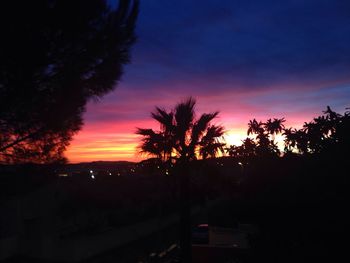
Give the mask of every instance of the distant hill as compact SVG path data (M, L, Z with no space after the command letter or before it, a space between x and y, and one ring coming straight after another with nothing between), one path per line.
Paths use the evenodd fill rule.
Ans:
M0 175L4 174L6 175L16 173L30 174L31 173L35 174L35 173L47 171L49 172L53 170L57 171L76 172L86 171L90 170L99 171L108 171L129 169L133 167L138 164L136 162L120 161L96 161L92 162L86 162L70 164L49 165L41 164L34 164L30 163L26 164L6 165L0 164Z
M63 166L69 171L95 170L98 171L101 170L108 170L121 169L134 166L138 163L133 162L123 161L95 161L93 162L86 162L71 164L67 164Z

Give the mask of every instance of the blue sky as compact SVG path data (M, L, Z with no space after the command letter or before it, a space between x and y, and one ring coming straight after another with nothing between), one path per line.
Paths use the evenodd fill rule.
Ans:
M156 105L169 108L182 99L191 95L198 99L198 112L221 110L221 117L217 121L226 126L231 135L236 132L238 138L242 137L248 121L253 118L264 120L271 117L285 117L288 121L287 125L297 126L320 114L329 105L339 112L343 112L350 104L350 1L342 0L291 0L279 1L263 0L207 0L141 0L137 29L138 41L132 49L132 62L125 67L125 73L116 90L106 96L99 102L91 102L86 113L84 129L76 137L67 155L73 161L78 161L77 156L86 152L93 152L96 158L139 160L134 149L138 141L134 134L135 127L156 126L150 119L150 113ZM100 141L106 142L107 147L96 147ZM86 154L86 158L81 160L90 160L92 155ZM113 140L113 146L108 146L108 140ZM107 148L109 156L104 154Z

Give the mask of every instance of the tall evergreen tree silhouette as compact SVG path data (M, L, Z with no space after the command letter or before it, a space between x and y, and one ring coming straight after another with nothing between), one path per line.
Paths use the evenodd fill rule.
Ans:
M134 29L138 12L138 0L120 0L116 9L111 9L105 0L77 1L64 0L10 1L6 0L0 2L0 29L1 33L0 54L0 162L49 162L62 160L64 151L73 136L81 127L83 122L82 115L85 110L86 103L91 99L97 99L115 88L123 72L123 65L129 62L130 56L130 48L135 40Z

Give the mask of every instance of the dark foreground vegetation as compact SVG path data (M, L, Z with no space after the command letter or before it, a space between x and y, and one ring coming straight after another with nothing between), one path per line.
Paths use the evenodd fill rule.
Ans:
M268 119L265 123L254 119L248 123L248 136L240 146L226 146L219 140L223 133L223 127L212 125L211 122L219 113L202 114L198 119L194 119L195 101L191 98L176 105L174 109L169 111L157 107L152 116L160 125L160 131L141 129L136 132L144 137L140 147L141 151L156 157L165 164L174 162L178 165L188 167L200 156L204 166L208 164L208 157L214 157L225 150L230 157L220 158L240 166L240 179L231 185L228 204L219 209L218 221L211 224L218 225L226 223L230 226L240 221L249 221L257 225L261 231L255 242L254 258L271 262L315 261L326 258L331 260L340 255L344 246L345 210L346 175L349 170L347 158L350 147L350 113L346 112L342 115L335 112L329 107L318 117L304 124L301 129L285 128L283 119ZM276 145L275 136L281 132L284 136L284 152ZM182 227L183 234L181 238L190 240L190 232ZM188 212L182 210L182 216L187 223L190 221ZM189 172L182 168L178 172L180 176ZM190 200L188 193L182 193L184 200ZM221 180L218 172L212 180ZM183 255L189 263L191 254ZM181 188L186 188L186 182L183 178ZM225 164L217 162L217 168ZM182 247L186 246L186 241L182 240Z
M124 66L130 61L130 50L136 38L135 29L140 1L120 0L115 8L111 8L108 1L41 0L37 1L21 1L20 5L15 1L2 1L0 5L0 30L3 36L0 46L0 260L11 262L120 262L138 258L139 248L164 246L165 239L153 240L155 234L167 232L167 239L180 247L177 257L167 262L191 263L191 229L198 223L206 223L210 226L234 228L241 223L250 223L258 229L249 238L250 247L244 257L234 255L230 258L211 260L214 262L317 262L326 260L330 262L347 261L347 243L345 232L348 222L347 209L350 137L350 113L338 114L328 107L322 115L305 124L300 129L286 128L284 118L269 119L264 122L253 119L248 124L247 138L239 145L226 145L222 138L225 133L224 126L212 124L219 112L196 114L196 100L190 97L169 110L157 107L151 117L161 125L159 130L139 128L136 133L141 136L140 151L151 158L138 164L125 164L121 167L95 168L89 167L70 173L65 163L64 152L75 134L81 129L87 102L102 96L115 88L122 75ZM284 135L284 149L279 148L274 137L279 134ZM193 212L198 207L202 208L203 217L197 220ZM124 252L134 253L136 257L122 256ZM112 257L104 257L108 251Z
M191 201L192 207L205 205L207 201L221 198L222 202L208 211L208 224L217 226L233 227L238 223L250 223L256 225L259 232L250 240L252 248L246 262L317 262L322 259L334 260L344 255L346 251L346 241L345 228L348 223L347 210L348 181L346 171L350 166L342 156L317 155L313 156L292 156L275 159L255 159L246 164L243 171L234 159L228 157L192 163L191 174ZM16 200L25 204L27 209L37 209L35 203L41 203L42 210L22 219L26 232L22 232L14 226L15 210L20 207L2 207L1 238L22 234L26 240L43 240L54 232L57 239L65 242L77 238L86 239L114 229L142 222L154 218L161 220L178 213L181 205L178 201L177 178L172 174L165 176L162 172L149 174L144 171L144 175L102 177L90 178L59 178L51 176L44 177L41 169L31 176L29 174L7 177L7 184L3 174L1 178L2 205L9 200ZM54 219L61 223L53 229L43 226L44 221ZM46 188L50 191L38 194L33 201L29 201L34 193L38 193ZM173 242L178 243L180 236L174 235ZM154 244L155 250L159 241L155 239ZM153 246L147 240L147 247ZM50 193L56 197L51 200ZM49 199L48 204L42 199ZM197 222L193 218L192 225ZM119 258L117 253L114 258Z
M84 163L85 170L61 177L66 166L58 165L35 165L1 166L1 236L2 240L12 237L21 237L23 243L30 242L34 245L32 259L48 253L43 246L39 245L51 236L56 244L73 240L81 240L77 244L82 247L85 240L106 235L112 231L149 221L148 227L153 227L152 219L158 219L156 225L178 214L184 215L183 200L190 210L196 207L206 207L208 203L214 200L221 200L216 205L207 209L204 219L209 225L234 228L237 224L246 223L254 225L258 231L249 238L250 250L246 256L234 259L246 262L316 262L323 260L335 261L346 255L346 238L345 231L348 220L347 212L348 182L349 114L340 115L328 109L323 115L308 123L300 130L280 129L285 132L286 152L282 155L270 150L263 150L263 144L270 148L273 144L273 136L266 131L264 123L257 126L262 128L255 138L251 138L250 147L246 147L247 140L229 156L223 157L198 159L194 157L186 162L186 167L179 170L175 154L168 159L154 158L137 164L123 163L112 171L109 163L103 172L103 165L99 164L100 171L91 171L89 165ZM147 251L142 250L142 240L147 240L144 247L157 249L165 239L154 239L154 243L146 238L138 241L135 251L145 255ZM178 245L185 234L175 231L169 235L159 228L163 235ZM183 179L178 172L185 171L188 181L187 199L183 199ZM26 255L26 259L31 258L31 253L18 246L13 256ZM132 251L128 236L124 236L123 251ZM186 222L190 226L204 222L190 216ZM107 258L117 260L120 253L112 249ZM259 143L261 134L265 134L270 143L266 144ZM92 258L98 261L103 255L103 249ZM302 132L304 137L290 137L289 131L294 135ZM49 225L45 223L52 220L57 223ZM177 218L169 226L178 224ZM183 223L180 219L180 228L183 232ZM25 210L33 211L27 216Z
M331 261L342 258L345 254L346 239L345 230L348 220L346 215L347 175L345 171L349 168L344 158L336 160L329 156L297 157L287 157L275 160L258 160L247 170L245 179L238 188L237 196L213 214L228 224L236 221L254 223L259 227L259 233L254 242L253 262L259 261L266 262L317 262L325 259Z

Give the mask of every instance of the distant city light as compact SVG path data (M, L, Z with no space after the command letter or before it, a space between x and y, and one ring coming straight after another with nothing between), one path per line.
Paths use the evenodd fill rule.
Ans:
M91 175L93 172L93 170L90 170Z
M93 179L95 179L95 176L93 175L90 177Z
M109 175L112 175L110 172Z
M244 165L240 162L237 163L241 166L242 166Z
M59 177L67 177L69 175L65 173L61 173L63 174L58 174Z

